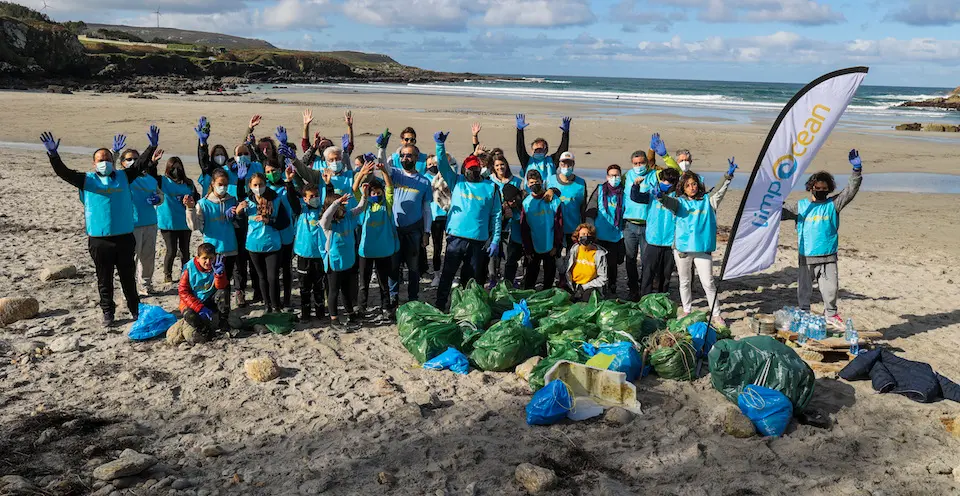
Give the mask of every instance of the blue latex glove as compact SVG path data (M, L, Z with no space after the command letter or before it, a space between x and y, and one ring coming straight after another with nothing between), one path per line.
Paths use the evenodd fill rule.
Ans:
M664 194L668 192L673 186L671 184L665 183L660 183L659 185L659 189L660 193Z
M146 198L147 203L151 205L152 206L156 206L160 204L161 202L161 197L156 193L152 194Z
M363 163L367 163L372 162L376 162L377 160L376 156L372 153L367 153L362 156Z
M446 140L450 133L449 132L445 134L441 131L439 131L434 134L434 139L436 143L441 144L445 143Z
M249 171L249 167L243 164L238 162L236 171L237 175L240 180L246 180L247 175Z
M199 312L200 316L208 321L213 321L214 314L211 310L205 307Z
M291 159L295 158L295 152L290 148L286 142L281 142L281 144L278 148L278 154L281 156L286 157Z
M530 125L525 121L525 115L523 114L517 114L516 119L516 126L518 130L523 130Z
M149 145L153 147L157 147L159 143L159 128L155 125L151 125L150 129L147 134L148 142L149 140Z
M119 134L114 137L112 148L113 153L116 154L120 152L125 146L125 135Z
M57 150L60 144L60 140L54 138L53 134L49 132L45 132L41 134L41 141L43 144L49 155L57 155Z
M246 141L243 143L248 146L252 146L256 143L256 139L254 134L250 134L249 136L248 134Z
M378 148L386 148L390 140L391 134L388 128L381 134L377 137L376 142Z
M198 126L194 130L198 137L200 144L206 144L208 138L210 134L210 125L206 117L202 117L199 119Z
M346 152L349 146L350 142L349 134L343 134L341 138L341 149L345 152Z
M859 153L856 149L852 149L849 153L849 160L854 170L858 171L862 169L862 162Z
M729 167L727 171L727 176L728 176L732 177L738 167L738 166L735 162L735 157L731 157L728 161Z
M570 126L572 119L571 117L563 117L562 120L562 124L560 125L560 129L565 133L569 133L570 129Z
M236 215L237 207L235 206L231 206L226 212L226 216L228 220L233 220Z
M213 271L215 275L222 275L225 270L225 264L223 255L217 255L217 256L213 265Z
M283 126L278 126L276 132L275 136L279 143L284 144L288 143L288 136L286 130Z
M651 136L650 147L652 149L660 156L663 157L667 155L666 147L664 143L660 137L659 133L656 133Z
M659 187L651 189L651 193L653 194L654 198L659 199L664 195L669 188L669 185L665 185L668 187L664 190L664 185L662 182Z
M493 244L495 243L491 243L490 247L488 248L487 253L490 258L493 258L498 257L500 252L499 243Z

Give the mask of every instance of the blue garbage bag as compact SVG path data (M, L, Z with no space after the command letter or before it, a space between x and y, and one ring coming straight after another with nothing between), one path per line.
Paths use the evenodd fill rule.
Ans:
M501 320L504 321L509 320L517 315L522 315L522 324L528 328L533 328L530 315L531 315L525 298L518 303L514 303L513 309L503 312Z
M538 391L534 395L526 407L526 420L529 425L551 425L565 418L574 405L572 396L567 385L561 380L553 380Z
M138 319L131 327L128 336L131 340L138 341L145 341L165 334L170 327L175 324L177 320L176 316L157 306L140 303L138 307Z
M752 422L758 432L765 436L781 436L785 431L793 415L793 407L791 402L783 393L770 388L754 385L747 385L738 397L738 405L741 410Z
M610 344L602 344L595 346L585 342L582 348L584 353L591 357L599 353L610 355L615 357L608 369L626 374L626 380L631 382L640 377L644 368L642 358L631 343L627 342L618 342Z
M453 347L449 347L446 351L424 363L423 368L434 370L441 370L448 369L458 374L467 375L469 371L469 361L466 355Z
M715 329L711 327L705 322L698 322L687 327L687 332L691 335L697 358L702 358L707 356L714 344L719 340Z

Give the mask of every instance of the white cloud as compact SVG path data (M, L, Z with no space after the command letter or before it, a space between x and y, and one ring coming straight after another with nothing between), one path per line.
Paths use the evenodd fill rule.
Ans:
M349 18L362 23L386 27L417 28L438 31L462 31L472 22L490 26L519 26L542 27L581 25L592 23L596 19L591 9L589 0L408 0L404 2L393 0L352 0L344 4L343 11Z
M323 27L327 25L326 21L318 15L324 7L329 5L328 0L279 0L273 8L265 9L260 18L264 27L277 30L283 30L291 28L304 27L312 28Z
M495 0L490 2L483 19L484 24L495 26L507 25L539 27L582 25L590 24L595 21L596 17L591 9L589 0Z
M439 31L458 31L464 29L469 12L463 0L411 0L404 2L393 0L352 0L343 5L343 12L350 18L361 23L385 27L397 27L422 28Z
M912 25L922 26L935 25L945 26L960 23L960 3L955 0L904 0L902 8L887 15L885 19Z
M801 25L820 25L844 22L846 20L843 14L834 10L831 6L814 0L651 0L647 3L656 3L682 9L696 9L697 19L706 22L720 23L737 22L760 23L785 23ZM647 8L646 13L652 12Z

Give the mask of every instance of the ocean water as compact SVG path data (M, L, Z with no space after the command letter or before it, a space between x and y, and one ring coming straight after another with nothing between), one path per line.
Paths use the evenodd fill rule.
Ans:
M466 80L456 83L410 84L346 84L290 85L287 89L273 90L266 86L252 87L256 91L305 91L414 94L470 96L528 101L543 101L589 103L599 111L616 114L669 113L683 119L708 118L734 122L753 123L770 123L789 100L805 84L622 78L547 76L505 76L495 80ZM859 89L840 125L844 126L883 129L907 122L960 123L960 112L954 111L897 107L900 103L949 95L952 88L935 88L862 85Z

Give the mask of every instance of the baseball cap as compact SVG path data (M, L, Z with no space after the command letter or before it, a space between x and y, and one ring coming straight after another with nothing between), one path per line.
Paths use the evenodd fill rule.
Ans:
M559 159L561 162L567 160L572 161L576 161L572 152L567 151L567 152L562 153Z
M470 155L464 160L463 165L464 169L478 168L482 167L479 160L475 155Z

